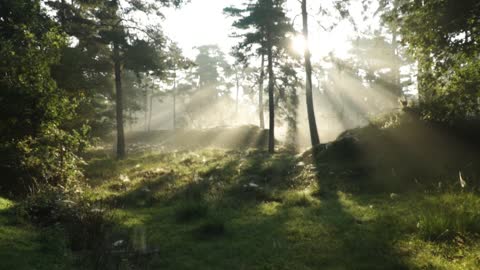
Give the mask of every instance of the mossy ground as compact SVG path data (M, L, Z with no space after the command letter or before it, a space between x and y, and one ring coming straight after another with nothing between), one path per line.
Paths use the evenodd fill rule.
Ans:
M121 269L364 269L480 269L480 198L476 193L453 188L399 193L383 192L368 193L337 185L334 181L339 181L338 170L330 170L329 165L311 164L286 151L282 151L272 156L257 150L232 151L222 150L200 150L195 152L137 153L122 161L116 161L108 155L97 155L90 160L86 170L91 188L84 193L92 202L107 208L115 216L116 228L111 241L123 240L146 255L128 262L122 261ZM25 225L8 225L14 216L4 215L10 206L2 201L1 233L0 269L58 269L67 264L54 264L62 261L64 248L57 249L57 240L51 242L41 240L46 234Z

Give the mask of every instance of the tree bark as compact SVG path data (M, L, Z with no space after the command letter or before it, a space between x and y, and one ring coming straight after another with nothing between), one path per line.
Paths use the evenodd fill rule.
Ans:
M394 90L394 94L399 97L403 95L403 93L401 85L400 74L400 64L398 61L399 54L398 51L398 40L397 42L398 31L397 27L398 27L397 19L395 19L393 24L392 31L392 43L394 60L393 75L394 85L395 89ZM394 14L397 14L398 10L398 4L399 6L398 0L394 0L393 9L394 7Z
M269 106L269 131L268 152L271 153L275 153L275 127L274 102L274 80L273 63L273 59L272 44L269 38L268 45L268 50L267 54L268 62L268 68L267 66L269 78L268 84Z
M239 119L238 118L239 99L239 82L238 71L236 70L235 69L236 86L236 99L235 116L235 120Z
M320 144L320 141L317 128L313 101L312 84L312 73L311 54L308 45L308 35L309 37L308 24L307 0L302 0L301 6L302 6L303 32L306 44L304 54L305 61L306 79L306 96L307 110L311 141L312 147Z
M145 89L145 94L144 98L145 106L144 123L144 129L145 131L149 131L149 129L148 124L149 126L148 119L150 110L149 103L149 98L148 91L149 90Z
M176 128L176 70L174 70L174 79L173 92L172 90L173 96L173 129L175 132Z
M262 52L261 59L261 67L259 83L259 111L260 127L262 130L265 129L264 111L263 104L263 87L265 74L264 70L265 70L264 64L265 56Z
M124 159L126 155L125 146L124 126L123 107L123 92L121 78L121 62L120 58L119 45L116 43L114 43L113 50L114 55L113 56L114 65L115 83L116 105L116 115L117 137L117 159Z
M152 131L151 130L151 125L153 110L153 98L154 98L153 94L153 90L152 88L151 93L149 100L149 111L148 128L148 132Z

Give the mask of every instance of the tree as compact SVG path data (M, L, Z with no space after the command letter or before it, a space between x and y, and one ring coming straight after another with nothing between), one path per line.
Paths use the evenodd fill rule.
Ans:
M175 130L177 127L176 107L178 91L177 87L178 79L178 72L184 71L194 66L194 62L183 56L182 50L178 46L176 43L172 43L169 47L169 51L167 61L167 65L170 72L167 76L171 79L173 79L173 88L171 91L173 102L173 129Z
M264 103L263 98L264 88L265 68L265 54L262 53L261 56L260 73L258 86L259 88L258 93L259 91L259 98L258 103L259 105L258 112L259 110L260 127L263 130L265 128L264 111Z
M98 38L99 27L96 19L92 12L94 8L98 8L102 5L100 1L95 2L89 1L74 0L70 1L45 1L46 5L57 13L52 19L59 21L59 28L71 41L68 45L62 48L60 61L52 66L52 76L58 87L65 90L70 98L82 97L75 112L78 116L70 123L72 128L77 128L87 124L92 127L91 136L101 137L109 134L114 125L115 112L114 112L112 71L110 60L110 50L107 45L101 42Z
M77 104L81 101L81 97L70 97L66 91L58 87L52 77L51 68L59 62L62 49L67 45L66 37L60 30L58 24L47 16L39 1L9 0L0 0L0 84L0 143L0 172L4 180L1 184L2 192L20 192L34 189L39 184L70 186L81 174L78 169L79 153L83 147L84 130L70 128L68 123L72 120Z
M308 43L309 32L308 25L307 0L302 0L301 3L302 16L303 28L303 36L305 40L305 46L304 55L305 61L306 83L306 99L308 119L310 132L311 143L313 147L320 144L320 141L317 129L315 115L313 100L312 85L312 72L311 55Z
M478 57L480 49L478 40L480 25L478 18L480 14L480 2L472 0L459 1L449 0L415 1L398 1L398 8L390 12L385 12L383 18L386 23L397 22L399 34L402 38L402 44L406 46L412 57L418 61L418 72L417 76L419 97L424 110L423 114L429 118L444 121L451 121L454 117L468 118L479 114L479 104L477 100L480 79L474 71L478 70Z
M274 153L275 145L275 96L274 92L275 88L275 73L274 75L275 56L281 55L279 52L286 49L287 45L286 38L287 34L293 32L293 27L285 13L283 7L285 0L259 0L252 3L246 4L244 8L229 7L224 9L225 14L238 18L233 24L233 27L243 32L237 35L244 38L235 49L237 54L242 58L247 58L250 51L256 46L255 54L261 56L265 55L267 59L268 88L269 104L269 138L268 149L270 153Z
M127 1L129 8L122 9L119 0L110 0L105 3L102 9L97 12L97 16L101 27L100 34L103 42L107 44L111 44L112 50L111 58L113 63L114 71L116 110L117 142L117 158L122 159L126 156L125 148L124 125L124 118L123 114L124 106L124 92L122 86L122 71L124 67L129 68L137 73L158 70L161 68L160 58L157 53L155 47L162 46L164 40L160 30L157 28L140 27L136 22L130 19L129 14L135 11L147 13L153 11L158 10L159 6L143 4L137 1ZM181 1L177 0L172 1L168 0L163 0L158 3L161 6L167 6L172 4L178 6Z
M216 45L203 45L196 48L198 53L195 59L195 64L192 69L194 78L192 82L193 88L189 96L188 113L195 126L202 127L216 125L222 125L227 121L231 121L231 117L228 117L226 113L218 113L221 111L230 111L231 105L225 110L225 103L231 101L229 96L230 90L233 85L229 79L234 72L226 60L223 51Z

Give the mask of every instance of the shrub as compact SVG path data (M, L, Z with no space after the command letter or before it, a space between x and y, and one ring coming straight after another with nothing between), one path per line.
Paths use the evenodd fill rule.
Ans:
M56 225L64 229L67 237L69 246L73 250L100 250L104 249L106 242L106 238L113 225L113 220L106 210L94 205L83 197L81 193L72 191L67 191L58 187L47 186L43 186L40 190L34 194L27 197L18 209L20 216L26 218L37 226L44 228Z
M1 172L5 177L0 188L13 194L25 194L29 191L34 191L38 189L40 185L46 184L54 186L71 187L83 176L79 166L84 161L76 154L85 147L87 143L84 139L88 130L67 132L54 125L50 125L43 128L41 134L37 137L33 137L29 136L23 139L13 142L0 144L0 154L3 158Z

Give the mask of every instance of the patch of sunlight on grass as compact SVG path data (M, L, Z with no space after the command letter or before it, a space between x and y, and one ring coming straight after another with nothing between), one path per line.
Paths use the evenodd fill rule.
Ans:
M337 193L339 201L343 207L345 211L351 215L356 219L363 221L373 220L377 215L377 211L375 209L373 205L362 205L353 199L353 195L339 191Z
M7 199L0 197L0 211L7 210L14 206L14 203L11 201Z
M310 186L300 190L296 190L284 192L282 198L283 196L283 203L285 206L300 207L318 207L321 205L321 201L318 199L312 196L316 189L314 187Z
M263 215L268 216L273 216L277 214L281 205L280 203L276 202L269 202L267 203L263 203L258 206L258 212Z
M115 218L121 221L121 224L126 227L132 227L142 225L145 223L145 220L148 220L150 216L147 214L142 213L133 211L131 210L119 209L115 209L113 212Z
M423 269L434 269L455 270L480 269L480 244L477 243L467 251L463 248L461 246L444 243L440 244L421 240L412 237L408 239L400 241L397 244L398 249L407 256L405 256L408 263L416 268Z

